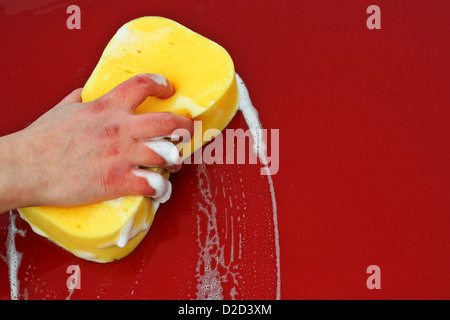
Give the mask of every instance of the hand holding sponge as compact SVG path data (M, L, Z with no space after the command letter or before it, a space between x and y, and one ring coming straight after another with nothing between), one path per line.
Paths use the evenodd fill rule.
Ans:
M184 151L181 157L186 158L208 141L203 140L203 133L212 128L223 130L235 115L238 107L238 92L233 62L226 50L214 42L169 19L158 17L143 17L130 21L121 27L107 45L97 65L82 91L82 101L87 102L97 99L128 79L141 73L162 74L168 79L175 89L174 95L166 99L149 97L137 107L136 113L142 113L168 111L184 115L196 121L202 121L202 126L195 129L194 135L202 138L180 142L179 149ZM108 262L123 258L134 250L147 233L152 223L159 202L143 196L128 196L117 199L78 207L31 207L18 209L22 218L28 222L34 231L49 239L70 252L81 258L98 262ZM160 168L151 168L167 177L169 172ZM154 81L163 81L164 77L155 76Z

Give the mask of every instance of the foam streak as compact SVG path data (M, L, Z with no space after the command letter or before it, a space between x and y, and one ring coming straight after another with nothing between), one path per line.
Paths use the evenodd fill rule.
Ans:
M239 93L239 109L242 113L247 124L253 136L254 143L253 150L265 167L266 172L269 173L268 162L266 156L266 146L262 138L262 125L259 119L259 115L252 103L247 89L241 77L236 72L236 76ZM272 178L270 174L266 174L270 189L273 212L274 235L275 239L276 264L277 268L277 286L276 299L281 299L281 283L280 260L279 234L277 212L277 205L275 195L275 191Z
M25 237L26 231L17 228L15 222L17 215L14 215L12 211L10 211L9 214L10 223L8 229L8 233L7 238L5 243L6 247L6 252L5 256L1 255L0 256L3 260L7 263L9 272L10 292L11 300L18 300L20 297L19 289L20 287L20 283L18 279L18 272L20 265L22 257L22 253L18 252L16 248L15 241L16 234Z

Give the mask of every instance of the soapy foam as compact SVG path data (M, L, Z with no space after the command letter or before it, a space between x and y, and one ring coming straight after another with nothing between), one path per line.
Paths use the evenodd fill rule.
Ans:
M196 297L200 300L220 300L224 299L224 288L222 284L231 280L235 286L228 293L231 297L235 297L237 293L236 287L238 284L238 273L233 271L234 263L234 235L233 223L231 223L231 252L229 257L225 255L225 247L220 236L217 219L217 208L214 202L213 195L211 191L209 177L205 170L205 165L203 164L197 168L198 188L202 197L202 201L197 203L200 214L197 215L197 242L200 250L196 268L197 274L197 290ZM202 227L206 224L206 230L202 231ZM204 231L204 236L201 235Z
M115 35L116 41L119 43L129 43L133 42L133 34L128 28L126 25L123 25L123 26L119 28Z
M18 272L21 262L22 257L22 253L18 252L16 248L15 240L16 234L25 237L26 231L17 228L15 222L17 215L14 215L11 210L9 213L9 218L10 222L8 227L8 231L6 243L6 252L5 256L0 254L0 257L7 263L9 272L10 292L11 300L18 300L20 297L20 282L18 278Z
M157 154L165 160L168 166L172 166L181 163L181 158L179 152L177 148L174 144L169 141L165 140L162 138L154 138L154 139L143 142L146 147L147 147Z
M134 223L134 217L133 217L124 225L120 231L119 237L117 241L116 245L121 248L125 247L125 246L128 242L130 237L132 228Z
M133 216L122 228L119 234L118 240L111 244L103 245L100 249L109 247L115 245L122 248L126 246L130 240L137 236L141 232L149 230L151 225L145 219L140 225L135 225L135 219L137 212L137 210ZM153 210L153 214L157 214L156 213L160 205L160 202L152 199L151 204ZM92 260L91 258L87 260Z
M173 104L177 106L182 106L188 110L193 118L194 118L205 110L205 109L196 103L191 99L190 98L180 94L177 94L177 95Z
M141 232L149 230L151 225L145 220L139 224L136 225L135 222L137 211L135 211L133 215L122 228L117 239L110 243L107 243L99 247L99 249L103 249L115 246L122 248L126 246L130 240L137 236ZM159 202L155 200L151 200L151 205L155 215L159 207ZM91 258L86 260L92 260Z
M121 229L118 241L117 242L117 246L122 248L126 246L128 242L140 233L140 232L145 231L150 229L150 225L145 221L141 224L137 226L134 226L134 222L135 216L129 221L128 221L126 225Z
M161 203L165 202L170 198L172 190L172 186L170 182L159 174L151 171L137 170L132 171L136 176L140 177L145 178L150 186L155 190L155 195L151 197Z
M197 218L197 240L200 250L196 268L197 286L196 299L224 299L227 294L232 300L245 292L241 292L239 279L243 279L237 271L241 262L245 265L242 260L245 242L251 239L253 235L246 235L246 225L245 214L238 215L242 204L243 210L247 208L244 191L241 192L242 200L236 194L234 197L239 205L234 205L232 197L226 194L225 180L222 173L220 177L223 198L228 201L229 207L223 208L224 218L224 225L221 229L224 236L220 236L217 219L217 208L214 201L218 194L217 186L214 194L211 189L206 167L203 163L197 168L198 188L203 200L197 203L199 211ZM252 104L247 90L241 78L236 74L239 93L239 108L253 136L253 150L267 171L266 146L262 138L262 128L257 111ZM276 200L272 177L267 174L267 179L269 186L273 225L276 274L276 299L280 299L280 256ZM230 290L230 278L233 285ZM228 209L234 210L229 214ZM229 255L225 253L227 248Z
M165 87L167 87L168 83L166 78L163 76L159 74L155 74L151 73L146 75L153 80L156 84L161 85Z
M74 287L69 289L68 290L68 295L65 300L70 300L72 295L74 292L76 288Z
M81 251L75 251L74 254L79 257L86 260L96 261L98 259L97 255L94 254L89 252Z
M236 72L236 77L239 93L239 109L242 113L247 124L252 134L254 142L253 149L255 153L263 164L267 174L266 175L270 189L273 212L273 218L274 230L277 273L277 287L276 298L281 299L281 283L280 260L279 233L278 229L277 206L275 195L275 191L272 178L268 167L268 163L266 155L267 148L262 138L262 125L259 119L259 115L252 103L247 89L241 77Z
M154 214L156 214L157 211L160 205L160 202L159 202L155 200L151 200L151 206L152 204Z
M110 200L105 201L105 202L110 204L116 207L120 207L122 205L122 201L124 198L125 197L122 197L118 198Z
M124 25L120 28L119 28L114 37L115 41L114 45L112 48L106 49L108 50L110 55L115 56L122 55L125 53L121 50L115 50L114 48L117 46L122 46L125 48L129 46L135 42L136 40L136 36L130 31L126 25Z

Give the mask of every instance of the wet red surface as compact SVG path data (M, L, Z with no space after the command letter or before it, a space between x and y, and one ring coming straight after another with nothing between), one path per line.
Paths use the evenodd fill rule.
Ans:
M32 232L25 222L17 218L17 227L27 231L25 236L16 235L16 249L23 254L18 274L20 298L37 299L189 299L215 297L228 299L275 298L279 292L282 299L375 299L450 298L449 256L450 198L450 138L449 61L450 51L448 14L450 7L447 1L426 2L376 1L381 10L381 30L369 30L366 25L368 1L304 1L274 2L240 1L174 1L169 3L158 1L77 1L81 11L81 30L69 30L66 26L68 2L50 1L2 1L0 5L1 60L0 135L24 128L75 88L83 86L96 64L106 44L119 27L133 18L148 15L158 15L170 18L224 46L234 59L236 70L246 83L264 128L280 129L280 171L272 177L276 195L276 220L267 177L259 174L260 165L186 165L172 179L174 190L172 200L162 206L149 233L138 248L127 258L111 264L98 264L80 260ZM0 261L0 298L9 299L11 295L7 264ZM372 264L380 267L381 289L368 290L366 268ZM0 215L0 253L5 257L9 218L8 213ZM81 288L69 291L67 267L79 264ZM248 129L240 112L229 127ZM213 270L215 282L208 282L206 270ZM276 246L277 230L279 234L279 253ZM215 225L214 232L207 232L210 224ZM213 259L206 259L205 248Z

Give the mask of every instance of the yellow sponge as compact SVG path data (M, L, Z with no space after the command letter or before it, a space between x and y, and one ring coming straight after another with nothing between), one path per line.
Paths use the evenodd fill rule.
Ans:
M175 94L167 99L149 97L136 109L136 113L167 111L179 113L198 121L202 121L202 126L197 126L193 135L203 139L192 139L190 148L183 147L185 158L204 144L203 133L211 127L222 131L235 115L238 107L238 93L233 62L226 50L216 43L171 20L160 17L143 17L131 21L122 26L110 41L82 92L82 102L94 100L109 91L122 82L140 73L156 73L164 75L174 86ZM129 196L121 198L85 206L67 208L39 207L19 208L22 219L26 220L36 232L42 235L81 258L99 262L107 262L123 258L135 249L146 234L151 226L158 203L146 197L136 196ZM167 176L166 172L159 171Z

